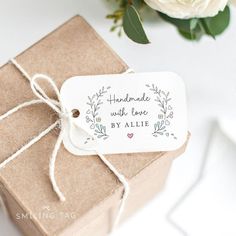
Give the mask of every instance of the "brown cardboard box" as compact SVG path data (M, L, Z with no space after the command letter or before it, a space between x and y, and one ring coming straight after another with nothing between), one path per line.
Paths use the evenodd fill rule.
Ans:
M19 227L25 235L34 236L51 235L69 236L73 235L84 236L103 236L107 234L114 218L122 191L122 187L118 180L96 156L89 156L82 158L76 157L69 153L62 146L59 152L56 167L56 179L62 191L67 198L66 202L60 202L51 188L48 176L49 159L57 138L57 132L52 132L41 140L0 171L0 193L6 205L12 219ZM80 16L76 16L17 57L17 61L32 75L36 73L42 73L50 75L55 81L59 88L67 78L77 75L86 75L124 72L128 67ZM178 150L170 152L148 153L113 155L107 156L110 162L122 173L126 176L130 183L131 193L127 203L123 218L129 215L144 204L161 189L165 181L173 159L184 151L185 145ZM54 114L46 105L34 105L18 112L0 123L0 163L24 144L51 124L55 118ZM15 106L34 97L28 82L12 64L6 64L0 70L0 114L4 113Z

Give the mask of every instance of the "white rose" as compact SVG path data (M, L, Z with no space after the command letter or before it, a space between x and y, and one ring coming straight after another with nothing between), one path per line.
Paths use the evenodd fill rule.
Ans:
M228 2L228 0L144 0L150 7L163 13L166 14L171 17L176 18L186 19L189 18L198 18L211 17L217 15L218 12L224 10L224 9Z

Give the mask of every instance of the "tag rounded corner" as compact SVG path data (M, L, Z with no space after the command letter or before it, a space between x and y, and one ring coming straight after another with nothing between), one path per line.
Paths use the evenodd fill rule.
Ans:
M165 72L169 74L172 79L173 77L173 81L174 81L180 84L182 88L184 88L185 91L186 87L186 86L183 79L178 73L169 71L170 72Z
M66 90L67 84L71 82L71 79L77 77L75 76L76 77L71 77L65 80L62 85L60 89L60 94L63 98L64 91Z
M80 150L73 147L69 141L67 137L64 137L63 141L63 145L66 150L73 155L80 158L84 158L84 157L92 155L96 155L96 153L92 151Z
M177 142L176 140L175 146L171 149L167 151L175 151L179 149L184 146L186 142L188 139L188 131L186 131L185 135L184 135L180 138L179 138Z

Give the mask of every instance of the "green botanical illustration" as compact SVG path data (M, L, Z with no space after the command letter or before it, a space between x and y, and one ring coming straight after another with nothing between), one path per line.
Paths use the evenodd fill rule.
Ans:
M157 137L161 135L165 135L168 137L170 136L176 139L177 139L174 134L169 131L169 127L174 116L173 108L170 103L171 100L170 93L162 90L157 86L153 84L149 85L148 83L146 86L155 96L155 101L156 101L159 108L160 112L157 116L158 121L154 124L154 130L152 134L155 137Z
M86 122L90 124L90 129L94 130L94 134L97 138L101 138L104 140L108 138L109 136L107 133L106 128L107 127L100 122L102 122L102 118L99 115L99 111L103 103L102 100L103 97L107 92L110 88L111 87L105 87L103 86L100 90L91 96L88 96L88 100L87 104L89 107L89 108L86 113L87 113L86 118Z

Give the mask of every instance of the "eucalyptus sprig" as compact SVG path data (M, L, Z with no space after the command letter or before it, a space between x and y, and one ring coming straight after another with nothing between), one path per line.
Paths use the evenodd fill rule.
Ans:
M107 15L107 18L113 20L113 26L111 27L111 31L115 31L118 30L118 35L120 36L123 30L130 39L137 43L146 44L150 42L146 34L144 29L142 20L140 16L140 12L142 8L147 7L151 9L143 0L111 0L118 4L118 8L111 14ZM216 16L212 17L201 18L183 19L179 19L170 17L160 12L156 12L163 20L172 24L176 27L179 33L185 38L189 40L200 40L204 34L214 38L226 30L230 22L230 9L227 5L224 10L219 12Z

